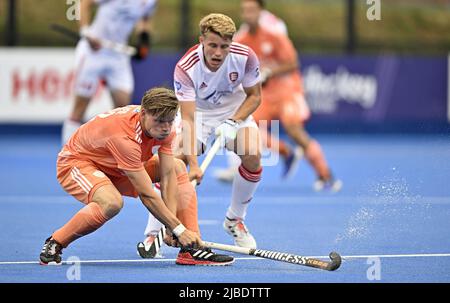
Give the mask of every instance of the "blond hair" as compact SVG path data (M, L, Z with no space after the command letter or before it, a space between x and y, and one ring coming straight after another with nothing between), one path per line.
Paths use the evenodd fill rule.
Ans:
M173 119L178 111L179 104L174 91L163 87L157 87L146 91L141 101L141 108L145 110L148 113L152 115L157 119Z
M202 18L199 24L200 31L203 36L208 32L212 32L217 34L223 38L227 38L232 39L232 38L236 31L236 27L234 21L229 17L223 14L217 13L212 13Z

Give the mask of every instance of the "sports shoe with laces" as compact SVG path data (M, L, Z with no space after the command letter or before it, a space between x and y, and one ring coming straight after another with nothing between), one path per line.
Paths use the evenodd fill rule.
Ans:
M283 175L282 175L284 179L288 179L294 176L298 168L298 166L300 161L303 156L303 150L300 146L296 146L294 150L288 157L284 158L284 166Z
M251 248L256 249L257 245L255 240L248 230L248 229L242 220L234 219L230 219L226 217L223 223L223 227L229 235L233 236L235 245L242 247Z
M153 258L163 258L163 256L160 249L163 244L163 239L158 235L150 235L146 237L143 242L139 242L137 245L137 252L141 257L146 259Z
M40 264L43 265L61 265L62 261L61 257L62 253L63 246L57 242L51 237L47 238L40 254Z
M328 180L325 180L320 178L315 181L313 185L314 190L318 192L328 190L334 192L338 192L342 189L343 185L342 181L331 176Z
M214 266L220 266L229 265L234 262L234 258L227 255L217 254L213 252L208 248L199 249L195 249L181 248L177 256L176 264L181 265L191 265Z

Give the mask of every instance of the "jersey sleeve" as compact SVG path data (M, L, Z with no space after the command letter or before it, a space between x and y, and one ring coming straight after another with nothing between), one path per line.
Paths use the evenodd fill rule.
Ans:
M249 53L245 68L245 73L244 78L242 83L243 87L251 87L255 85L259 82L260 82L260 75L259 66L260 64L256 54L255 53L250 47L249 49Z
M144 13L144 17L152 17L154 14L156 10L157 5L157 1L153 0L152 2L153 2L152 4L148 6L148 7Z
M143 164L141 160L141 149L139 144L131 139L127 137L113 137L108 141L106 146L118 164L118 169L132 171L138 171L144 168Z
M173 141L176 135L176 132L172 132L167 138L163 140L161 145L158 151L158 153L168 154L169 155L173 155L172 147Z
M277 36L276 42L278 46L276 49L277 49L277 58L282 62L292 62L297 60L297 53L294 46L290 39L287 36L279 34Z
M180 102L187 101L194 101L196 98L195 88L194 84L192 80L189 76L182 68L177 65L174 72L174 85L175 91L177 98Z

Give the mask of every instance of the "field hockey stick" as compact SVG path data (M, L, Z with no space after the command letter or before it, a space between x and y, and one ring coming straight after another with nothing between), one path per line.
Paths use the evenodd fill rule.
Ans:
M289 253L280 252L257 249L248 248L216 243L212 242L203 241L204 246L209 248L231 252L241 254L259 257L268 259L276 261L280 261L304 266L312 267L320 269L329 271L333 271L339 268L341 264L342 260L340 255L336 252L331 252L329 255L331 261L325 261L313 258L296 255Z
M136 48L131 46L104 39L99 39L101 46L104 48L113 50L119 53L125 54L130 56L134 56L137 52ZM51 24L50 27L53 30L73 40L77 41L83 37L78 33L58 24Z
M210 149L204 159L201 165L200 166L202 173L204 173L209 165L210 164L217 153L221 148L222 147L221 142L222 139L221 136L218 136ZM195 179L191 181L191 182L194 187L197 185L197 180Z
M158 253L163 243L163 239L165 238L166 234L166 229L164 225L162 227L156 236L153 242L147 251L143 242L139 242L137 248L141 256L145 256L145 258L154 258ZM212 161L212 160L220 149L221 147L221 138L219 135L216 139L214 143L208 152L200 167L203 173L204 173L209 165ZM194 179L191 183L194 187L197 185L197 180Z

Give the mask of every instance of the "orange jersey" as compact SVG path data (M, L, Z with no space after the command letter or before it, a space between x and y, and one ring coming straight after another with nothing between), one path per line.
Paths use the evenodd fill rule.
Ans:
M286 35L269 31L259 27L256 32L257 33L252 34L249 32L244 33L238 37L237 42L247 45L254 50L260 61L261 65L261 69L266 68L272 68L275 66L285 63L297 61L297 53L291 41ZM303 92L300 72L296 70L281 76L271 78L263 87L263 97L269 101L269 102L278 100L285 97L287 98L294 92Z
M151 158L154 153L158 152L168 154L172 154L172 141L176 135L173 131L167 138L160 140L149 137L143 132L140 121L141 106L131 105L112 110L106 113L98 115L80 127L70 139L59 154L59 161L64 158L88 161L95 165L100 170L106 174L113 177L124 177L123 170L132 171L137 171L145 168L143 162Z

